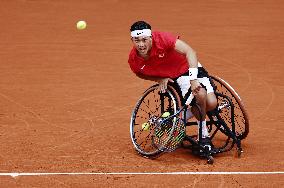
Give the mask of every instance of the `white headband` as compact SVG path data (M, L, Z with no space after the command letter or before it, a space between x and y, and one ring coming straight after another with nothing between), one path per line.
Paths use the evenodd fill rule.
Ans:
M141 30L136 30L131 32L131 37L147 36L151 36L151 30L149 29L145 29Z

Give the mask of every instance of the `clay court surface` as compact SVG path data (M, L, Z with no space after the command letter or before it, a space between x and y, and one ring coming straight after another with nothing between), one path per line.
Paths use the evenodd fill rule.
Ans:
M0 176L0 187L190 187L284 187L284 174L196 175L136 175L131 173L176 172L284 172L283 156L284 152L284 114L283 110L284 96L283 76L284 72L284 12L284 2L280 0L207 0L193 1L189 0L161 1L104 0L100 1L85 0L81 1L15 0L1 0L0 5L0 106L0 173L18 172L49 173L130 173L129 175L122 174L21 176ZM250 133L243 143L244 152L241 158L235 158L236 150L216 156L214 165L207 165L205 160L194 156L188 150L180 149L172 153L166 154L155 160L143 159L134 151L129 132L129 122L132 109L144 90L154 83L137 79L128 66L128 53L132 46L129 35L129 27L134 21L143 19L151 23L153 30L168 31L180 36L196 50L199 60L212 74L220 76L232 85L242 97L250 118ZM75 25L78 20L87 20L88 28L82 31L76 30Z

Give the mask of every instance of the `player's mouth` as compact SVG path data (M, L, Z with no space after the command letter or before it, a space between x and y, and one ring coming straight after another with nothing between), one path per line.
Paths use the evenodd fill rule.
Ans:
M139 48L139 52L143 54L145 54L147 52L147 48Z

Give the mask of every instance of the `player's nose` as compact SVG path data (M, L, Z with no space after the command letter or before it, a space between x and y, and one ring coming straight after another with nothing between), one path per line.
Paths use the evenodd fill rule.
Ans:
M146 46L144 45L138 45L138 48L144 48Z

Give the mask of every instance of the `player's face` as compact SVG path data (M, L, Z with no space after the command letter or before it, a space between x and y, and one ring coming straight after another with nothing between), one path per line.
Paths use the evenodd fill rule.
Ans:
M149 53L151 49L152 45L152 37L148 36L140 36L138 37L132 37L132 41L135 47L141 56L147 56Z

